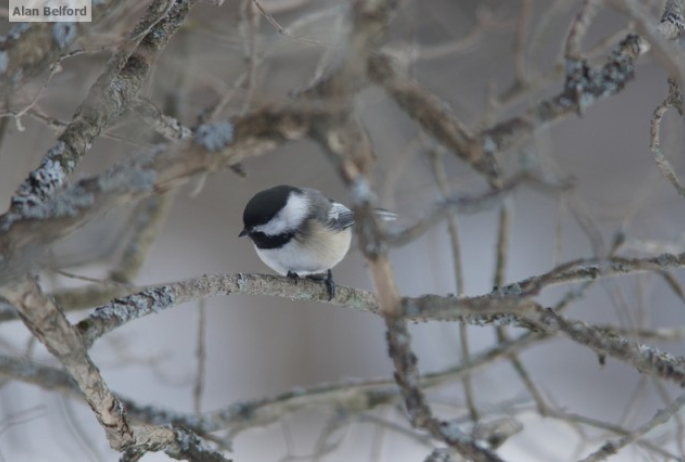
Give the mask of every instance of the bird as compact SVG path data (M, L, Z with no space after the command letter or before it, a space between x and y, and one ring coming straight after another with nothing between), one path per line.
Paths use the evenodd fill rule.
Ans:
M330 301L335 294L335 285L331 271L345 256L349 250L352 238L352 231L355 221L354 212L344 205L326 197L322 192L312 188L279 185L256 193L247 203L243 212L243 228L238 237L249 236L260 259L269 267L281 275L295 279L303 277L325 282ZM392 220L396 215L386 211L379 211L379 215L385 220Z

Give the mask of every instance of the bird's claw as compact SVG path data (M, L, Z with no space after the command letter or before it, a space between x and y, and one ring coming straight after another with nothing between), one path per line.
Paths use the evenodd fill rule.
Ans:
M332 300L335 295L336 291L336 286L332 276L332 272L329 268L324 278L321 274L317 275L308 275L307 278L318 282L323 282L326 286L328 297L328 301Z
M336 290L335 283L333 280L332 275L332 271L329 269L327 272L327 276L324 282L325 282L327 290L329 296L328 300L330 301L334 297Z

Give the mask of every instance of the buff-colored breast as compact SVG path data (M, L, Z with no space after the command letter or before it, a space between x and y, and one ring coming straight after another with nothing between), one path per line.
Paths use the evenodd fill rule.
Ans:
M281 248L271 249L260 249L255 247L257 254L264 263L281 275L285 275L289 272L293 272L301 276L322 273L336 266L344 257L349 249L352 237L351 228L340 231L333 231L316 222L312 222L304 234L297 235Z

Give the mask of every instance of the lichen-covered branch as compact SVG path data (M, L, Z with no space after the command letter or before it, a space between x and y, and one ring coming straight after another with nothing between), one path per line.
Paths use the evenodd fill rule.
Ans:
M317 281L305 280L294 282L290 278L261 274L238 273L228 274L207 275L174 283L146 288L135 294L117 299L97 309L77 326L87 346L103 335L135 319L162 311L168 308L185 303L219 295L243 294L276 296L291 299L302 299L322 302L381 315L376 296L366 291L338 285L335 296L329 300L325 286ZM534 309L536 305L529 300L498 294L477 297L445 297L430 295L419 297L403 297L400 302L401 313L408 320L457 320L478 325L497 321L501 315L513 314L524 314Z
M634 76L634 61L644 50L641 40L637 35L631 34L625 38L603 66L591 67L584 61L568 62L566 69L566 81L562 92L551 98L543 101L529 109L523 114L498 123L478 134L479 145L487 152L501 152L512 147L519 146L529 139L535 131L560 121L566 117L584 112L589 106L601 100L614 95L623 89Z
M233 120L198 126L193 142L184 151L168 150L162 144L144 154L137 154L122 162L99 177L85 179L60 191L54 191L47 201L28 204L20 211L10 211L0 218L0 281L7 280L35 263L26 257L39 252L41 247L65 236L113 206L137 201L153 194L166 192L186 183L199 173L213 172L273 149L286 142L304 137L315 121L329 112L325 109L310 109L304 105L298 104L277 108L267 107Z
M150 101L144 98L139 98L132 103L133 109L139 116L159 134L172 141L181 141L190 139L192 136L192 131L175 118L167 115L163 114L161 110Z
M116 450L123 450L135 443L135 436L127 421L124 409L121 404L112 394L102 378L98 369L89 356L80 336L56 305L45 295L31 276L1 288L1 294L12 303L20 314L24 323L31 331L64 366L79 387L103 428L112 447Z
M19 23L14 25L6 35L0 37L0 97L4 97L15 91L28 81L48 69L50 65L66 53L71 45L92 26L86 22L66 23L62 22L52 23L35 23ZM109 14L117 2L113 0L106 0L93 3L93 21L97 23Z
M676 40L685 30L685 20L683 16L683 7L682 0L666 0L663 13L658 28L663 37L668 40Z
M395 369L395 379L399 387L408 413L408 417L413 426L427 430L432 436L441 440L458 451L462 455L476 462L490 462L503 461L499 456L474 440L471 436L463 432L457 424L452 422L441 421L434 416L421 389L420 376L417 366L417 359L411 348L411 337L407 329L406 321L392 318L386 316L387 340L389 351L389 355L393 361Z
M183 429L174 429L150 425L130 426L124 407L121 402L109 389L96 366L92 361L79 334L49 297L45 296L34 278L27 276L25 279L2 287L0 293L15 306L25 324L31 331L63 365L69 374L68 379L44 368L41 371L41 378L57 379L57 384L62 388L71 388L72 379L86 400L105 432L112 448L118 451L124 452L124 460L135 460L146 452L164 450L170 455L196 460L226 461L221 454L205 447L200 439L192 433Z
M397 69L397 65L390 56L382 54L375 54L368 61L368 76L371 81L384 88L387 92L407 115L415 120L425 131L431 135L447 149L462 159L491 180L497 177L499 173L497 163L492 153L477 149L474 145L474 136L458 118L444 103L441 99L422 88L414 81L405 76Z
M656 163L662 174L672 185L681 196L685 197L685 187L683 187L675 171L661 149L661 122L670 107L674 107L682 117L683 111L682 96L678 84L673 80L669 78L669 95L653 112L650 129L650 147Z
M532 319L550 333L562 332L575 342L591 348L603 357L610 357L630 364L641 372L673 382L681 386L685 386L685 358L672 355L655 348L616 335L612 335L605 330L585 323L581 321L569 320L556 313L552 310L540 308Z
M544 274L528 278L508 286L509 290L513 290L530 295L538 294L544 288L560 284L566 284L591 280L600 278L631 274L636 275L641 273L666 271L682 267L685 263L685 253L677 254L664 253L658 256L643 258L629 258L616 256L605 258L592 258L576 260L562 264Z
M93 142L127 107L137 96L149 74L155 58L164 48L172 36L181 26L195 0L170 0L169 9L165 0L155 0L151 5L148 15L140 22L132 37L113 58L92 87L88 95L70 123L59 137L57 142L48 152L39 167L31 172L26 180L21 184L12 198L10 214L19 214L48 200L64 183L66 179L74 170ZM160 18L160 10L165 13Z
M685 263L685 254L674 255L664 254L657 257L634 259L615 257L578 260L561 265L549 272L498 288L491 293L480 296L464 297L429 295L401 298L402 313L407 319L422 320L460 320L475 324L489 323L497 320L501 314L525 314L536 307L533 298L543 289L554 285L574 283L624 275L635 275L646 272L656 272L684 267ZM305 299L327 302L323 286L313 281L302 280L296 285L286 278L269 275L240 273L232 275L203 276L185 281L144 289L139 295L148 290L157 290L161 288L174 295L174 303L158 305L155 298L148 299L144 315L170 306L220 294L243 293ZM368 292L340 286L340 291L329 303L375 313L379 313L376 298ZM129 291L126 287L112 288L105 286L98 290L93 286L93 295L102 298ZM0 322L17 318L11 307L0 304ZM57 292L56 298L68 304L70 300L68 292ZM131 311L124 317L135 316L135 303L130 303Z

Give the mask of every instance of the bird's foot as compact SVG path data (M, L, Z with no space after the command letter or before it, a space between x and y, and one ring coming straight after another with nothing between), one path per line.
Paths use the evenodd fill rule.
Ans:
M335 282L334 281L332 275L332 271L329 269L327 272L327 276L325 280L325 282L329 297L329 302L334 297L336 290Z
M313 275L307 276L307 278L324 283L326 287L328 295L329 302L334 296L336 291L336 287L332 275L332 271L329 269L326 273L325 277L322 275Z

